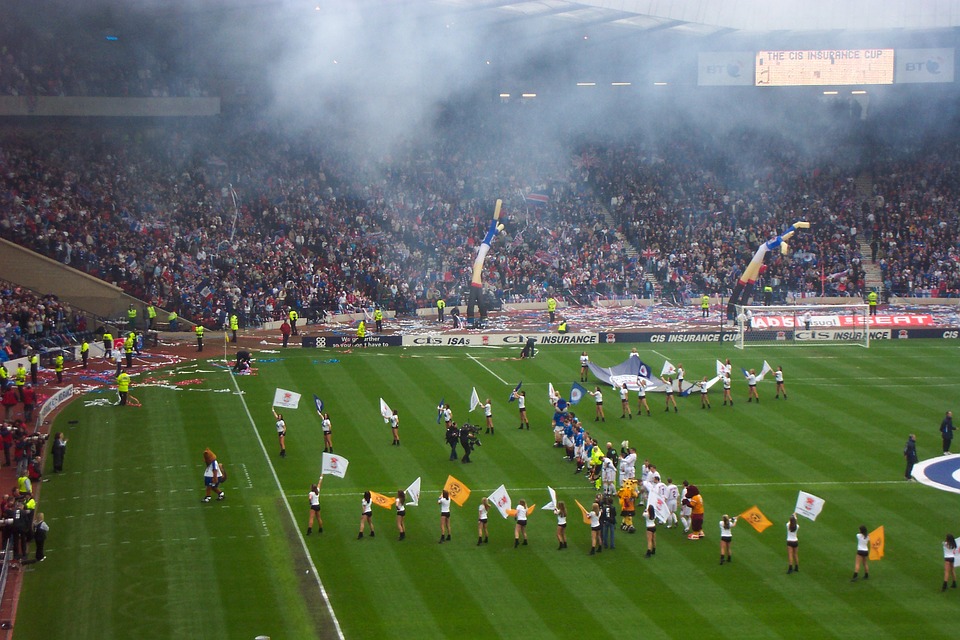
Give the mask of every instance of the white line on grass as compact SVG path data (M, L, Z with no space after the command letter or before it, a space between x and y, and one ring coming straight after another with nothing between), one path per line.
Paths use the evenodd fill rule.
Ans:
M654 350L651 352L665 359L665 360L669 360L668 359L666 356L662 354L657 351Z
M475 362L500 381L504 384L509 386L510 384L474 357L468 353L467 357Z
M301 531L288 499L282 488L280 481L261 436L258 431L254 420L248 406L233 374L227 370L229 376L246 413L250 423L280 494L298 537L301 547L316 581L321 595L334 625L339 640L345 640L342 630L318 571L306 545L305 539Z

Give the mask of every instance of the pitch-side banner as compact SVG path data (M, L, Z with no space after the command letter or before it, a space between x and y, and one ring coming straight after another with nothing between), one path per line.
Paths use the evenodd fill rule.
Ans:
M943 48L941 49L896 49L895 54L895 83L899 84L910 83L953 83L955 76L955 48Z
M533 333L510 333L508 334L462 334L458 335L444 334L404 335L402 339L402 346L449 346L466 347L489 346L510 346L523 347L528 339L532 338L538 346L551 345L588 345L600 343L599 333L557 334Z
M698 86L754 86L754 74L755 54L751 51L741 51L739 52L703 52L698 55Z

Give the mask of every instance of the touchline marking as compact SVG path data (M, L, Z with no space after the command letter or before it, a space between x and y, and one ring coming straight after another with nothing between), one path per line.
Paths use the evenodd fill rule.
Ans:
M475 362L500 381L504 384L509 386L510 384L474 357L468 353L467 357Z
M252 480L247 467L245 463L239 463L242 469L247 481L247 488L253 488Z
M247 404L235 377L229 369L225 372L230 378L236 393L240 399L245 412L265 458L278 490L300 542L303 553L315 578L320 592L332 621L339 640L345 640L342 630L312 557L307 547L306 542L290 504L287 496L284 492L275 468Z
M652 353L653 353L663 358L665 359L663 360L668 360L666 356L662 354L657 351L653 350Z

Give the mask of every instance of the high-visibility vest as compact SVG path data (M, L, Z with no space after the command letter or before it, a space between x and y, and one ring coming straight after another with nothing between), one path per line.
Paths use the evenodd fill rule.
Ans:
M55 371L60 372L64 371L64 358L62 354L58 354L54 360L55 367Z
M708 309L710 304L710 299L708 295L704 295L701 299L701 308L704 309Z
M376 309L374 313L374 317L375 321L381 321L383 318L383 314L381 310L380 309Z
M198 324L195 328L195 332L198 339L202 339L204 331L204 327Z
M157 315L155 307L152 305L148 305L146 308L148 319L154 319Z
M125 372L121 372L121 374L117 376L118 392L128 392L130 383L130 376Z
M357 329L357 336L361 338L365 337L366 329L365 324L362 320L360 322Z
M445 301L442 299L438 299L436 305L439 310L440 310L444 309L445 305Z
M137 316L137 310L134 308L129 308L127 312L128 318L130 320L135 320Z
M296 311L291 309L289 313L289 318L291 322L295 322L299 317L299 315Z
M234 331L238 330L239 326L239 323L238 318L235 314L230 317L230 329Z
M547 304L548 311L552 312L556 310L557 305L557 301L553 298L552 297L548 299Z

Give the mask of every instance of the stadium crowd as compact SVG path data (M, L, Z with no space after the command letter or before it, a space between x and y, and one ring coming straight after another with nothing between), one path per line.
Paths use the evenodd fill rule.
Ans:
M125 288L130 294L210 326L221 326L227 315L236 313L244 326L279 319L292 307L309 321L378 304L401 313L432 305L441 297L454 304L469 280L472 258L489 222L494 198L503 197L506 232L486 263L484 281L492 297L502 301L541 300L554 295L584 305L599 297L649 295L654 285L675 299L728 291L759 244L800 219L814 224L791 241L792 256L771 259L762 278L778 295L865 295L862 246L874 247L888 290L904 295L957 295L955 211L950 207L955 190L948 177L951 157L929 162L902 160L878 163L864 182L861 168L815 160L777 136L735 131L707 146L694 131L667 139L586 145L578 157L502 140L493 154L465 120L439 139L458 142L404 145L387 156L360 158L336 147L288 137L266 128L243 129L226 123L220 131L5 133L0 158L0 235Z
M10 283L0 281L0 350L4 351L0 357L0 361L25 356L29 347L38 349L69 344L73 334L86 332L87 319L83 314L77 313L67 304L59 302L53 295L39 295Z

